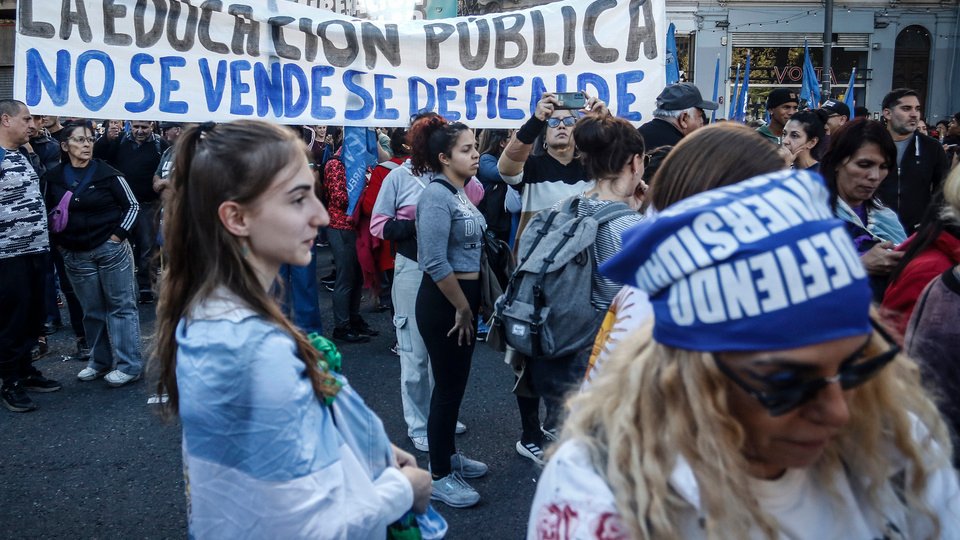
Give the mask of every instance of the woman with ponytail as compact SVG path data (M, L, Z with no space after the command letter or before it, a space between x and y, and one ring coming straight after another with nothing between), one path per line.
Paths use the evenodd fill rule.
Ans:
M387 526L411 509L423 512L429 500L430 478L410 455L390 445L379 419L282 313L270 294L281 264L307 265L318 228L329 222L327 212L315 194L316 183L308 165L305 146L291 130L257 121L241 121L217 126L208 123L189 130L178 140L170 197L163 230L169 257L163 276L157 318L158 337L155 363L158 393L170 395L164 411L181 419L191 537L385 538Z

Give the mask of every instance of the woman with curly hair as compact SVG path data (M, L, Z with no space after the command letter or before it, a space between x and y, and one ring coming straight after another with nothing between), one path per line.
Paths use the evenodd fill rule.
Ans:
M867 275L841 222L832 216L826 186L807 171L779 171L689 197L625 233L624 250L601 269L609 276L638 287L650 295L655 321L623 342L590 389L573 399L560 443L540 478L528 526L529 538L944 538L960 532L960 492L949 459L952 449L944 422L918 379L916 365L902 354L884 329L872 320Z

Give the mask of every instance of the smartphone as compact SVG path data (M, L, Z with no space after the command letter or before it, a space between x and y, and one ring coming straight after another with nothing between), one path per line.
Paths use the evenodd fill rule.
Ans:
M558 109L577 110L584 108L586 104L586 95L582 92L557 92L555 96L558 103L557 107Z

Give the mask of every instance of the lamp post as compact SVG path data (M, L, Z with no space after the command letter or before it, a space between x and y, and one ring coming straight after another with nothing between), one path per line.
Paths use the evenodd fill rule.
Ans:
M834 5L833 0L824 0L825 13L824 22L823 49L823 65L821 78L822 80L822 89L821 93L825 99L831 97L831 72L832 38L833 12Z

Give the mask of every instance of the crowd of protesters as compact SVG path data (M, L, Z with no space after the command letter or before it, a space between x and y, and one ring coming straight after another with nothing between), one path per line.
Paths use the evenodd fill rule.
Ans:
M482 130L424 111L403 128L378 130L378 160L359 199L350 205L341 127L279 126L253 120L200 125L35 116L18 100L0 100L0 399L11 412L36 410L31 393L61 390L33 364L45 353L45 336L63 327L58 300L64 297L82 368L76 378L121 388L149 374L166 414L181 419L191 537L402 537L403 529L443 530L431 500L456 508L471 507L482 498L467 480L487 474L483 456L462 454L456 441L477 341L487 341L513 370L518 424L517 453L543 467L529 515L527 538L960 538L960 499L954 450L960 420L960 180L960 112L933 130L923 122L921 98L913 89L893 89L881 102L882 121L854 117L840 100L805 105L794 90L776 89L766 98L770 121L757 129L726 121L707 125L706 112L719 108L688 82L665 87L650 121L636 128L590 95L574 110L547 92L517 130ZM389 441L380 421L339 372L335 344L363 344L379 333L359 315L363 297L393 318L405 431L416 449L429 455L429 470ZM157 350L142 351L138 305L157 303ZM321 284L333 292L333 329L323 330L318 291ZM328 245L335 272L318 280L317 256Z

